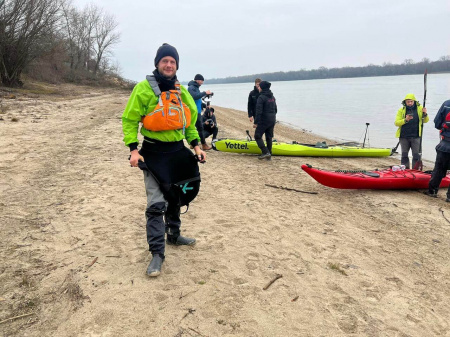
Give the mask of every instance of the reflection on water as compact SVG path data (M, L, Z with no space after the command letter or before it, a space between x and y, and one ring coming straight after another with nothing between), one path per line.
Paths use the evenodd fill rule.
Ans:
M424 96L423 74L402 76L319 80L273 82L271 88L277 100L278 110L277 119L292 126L309 130L314 133L340 142L345 141L363 141L366 123L370 123L368 131L369 140L372 147L394 147L398 141L395 135L397 129L394 123L397 110L401 107L401 102L407 93L414 93L421 104ZM439 142L438 131L434 127L433 119L444 101L450 99L450 74L428 74L426 107L430 116L430 122L424 126L423 151L423 158L434 162L435 156L435 146ZM208 85L207 80L201 89L215 92L210 104L246 111L248 96L253 87L253 83L235 84L224 84ZM243 119L247 116L245 112Z

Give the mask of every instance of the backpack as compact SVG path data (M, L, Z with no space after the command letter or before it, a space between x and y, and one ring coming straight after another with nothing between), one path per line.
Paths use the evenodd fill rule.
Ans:
M183 130L183 135L185 132L185 128L189 126L191 122L191 113L189 108L181 99L181 94L180 83L177 81L175 85L176 89L162 92L161 91L155 78L152 74L146 77L155 95L159 97L158 103L155 107L153 111L148 112L147 115L142 117L141 120L145 129L152 131Z

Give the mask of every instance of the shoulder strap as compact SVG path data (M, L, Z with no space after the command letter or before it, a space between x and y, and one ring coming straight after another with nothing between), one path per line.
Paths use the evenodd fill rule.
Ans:
M147 75L146 78L149 83L149 84L156 96L160 96L161 95L161 91L156 80L155 76L153 75Z
M161 91L154 75L147 75L146 78L149 83L149 84L156 96L160 96L161 95ZM175 84L175 87L178 92L181 93L181 89L179 81L177 80Z

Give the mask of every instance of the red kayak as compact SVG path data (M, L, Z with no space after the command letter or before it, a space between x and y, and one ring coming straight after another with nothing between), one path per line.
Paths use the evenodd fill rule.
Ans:
M424 172L410 169L396 170L389 169L369 171L357 171L345 170L331 171L314 168L311 165L307 164L301 166L304 171L321 184L329 187L343 189L427 189L429 181L431 178L431 173ZM443 178L440 187L444 188L450 186L450 174Z

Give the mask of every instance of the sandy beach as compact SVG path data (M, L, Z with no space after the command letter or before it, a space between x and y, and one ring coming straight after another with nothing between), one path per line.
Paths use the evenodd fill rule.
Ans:
M450 204L445 202L445 191L441 190L438 199L428 198L418 191L385 191L337 190L320 185L300 169L304 163L327 169L374 169L399 164L399 158L304 158L274 157L272 161L259 161L255 156L208 151L206 163L201 168L202 183L200 193L183 216L182 234L198 239L195 247L166 247L166 259L160 276L151 280L145 273L150 257L146 241L144 216L146 201L142 172L128 164L128 150L122 143L121 115L130 92L117 89L61 85L41 85L37 90L1 90L0 135L0 331L3 336L168 336L172 337L207 336L450 336ZM251 128L246 112L214 106L219 127L219 138L245 138L245 130ZM280 141L315 142L325 140L308 132L277 123L274 137ZM318 193L310 194L269 187L265 184ZM278 275L282 276L264 289Z

